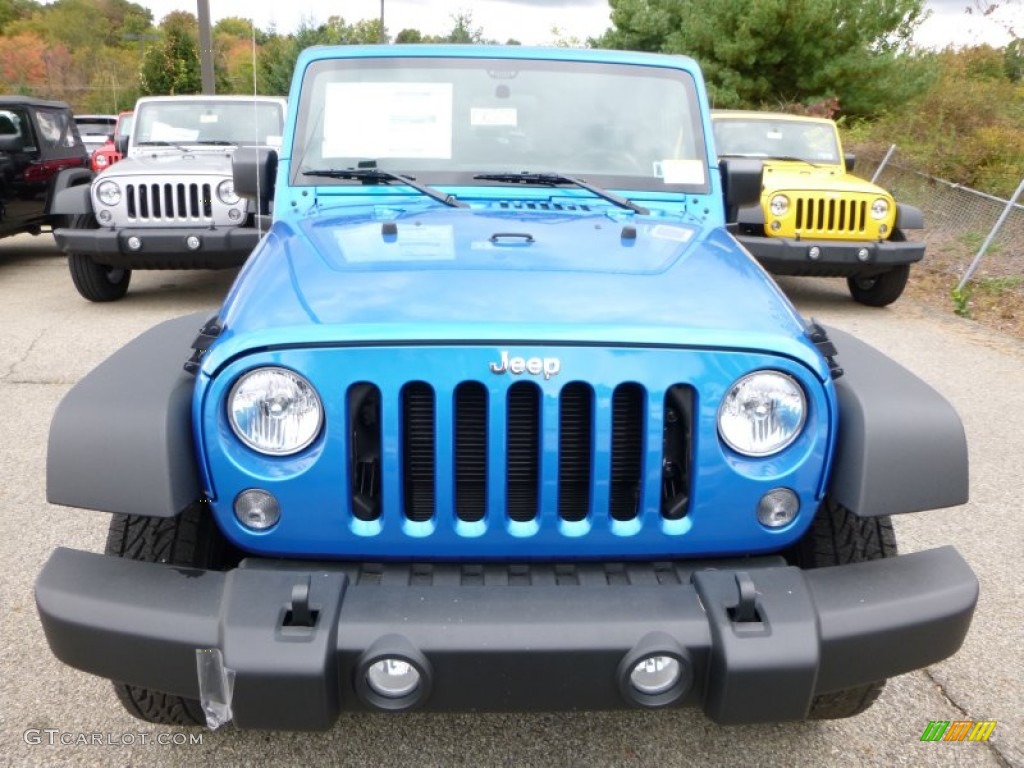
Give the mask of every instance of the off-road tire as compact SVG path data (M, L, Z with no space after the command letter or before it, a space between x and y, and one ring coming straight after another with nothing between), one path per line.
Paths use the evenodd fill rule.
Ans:
M865 305L875 307L884 307L896 301L904 291L909 277L909 265L900 265L886 272L869 277L853 276L847 278L848 288L854 300Z
M107 555L153 563L162 563L193 568L221 570L234 562L235 555L212 519L208 509L198 502L175 517L160 518L115 514L110 525L105 551ZM114 681L114 690L125 709L135 717L151 723L192 726L207 724L199 701Z
M69 270L74 284L80 295L92 302L108 302L118 300L126 294L131 278L131 269L116 267L96 263L90 255L71 253L68 257ZM71 217L67 228L78 229L94 229L98 228L95 218L92 214L82 214Z
M811 527L789 555L790 562L802 568L809 569L862 562L896 556L897 546L891 519L887 516L862 518L830 499L826 499L819 509ZM835 719L851 717L866 711L884 690L885 679L868 684L817 696L812 702L808 718L813 719Z
M896 301L902 294L907 284L911 265L904 264L895 267L888 271L868 277L859 276L855 275L847 278L847 285L853 299L858 302L867 306L884 307ZM902 230L895 229L889 238L890 242L906 242L906 237Z

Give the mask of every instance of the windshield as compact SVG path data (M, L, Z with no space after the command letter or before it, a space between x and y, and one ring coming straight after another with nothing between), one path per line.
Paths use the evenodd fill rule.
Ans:
M134 145L195 144L228 145L261 145L280 146L283 121L282 106L276 102L257 102L240 100L222 101L183 99L139 103L131 131Z
M78 130L81 135L90 134L95 134L106 135L112 133L117 118L84 118L82 119L76 119Z
M305 171L367 167L412 174L425 183L478 183L472 175L502 172L554 172L582 177L609 187L678 191L707 191L706 155L693 80L686 72L672 69L581 62L490 59L383 59L327 59L313 63L304 79L293 151L292 184L358 184L358 180L315 177Z
M713 127L718 155L797 159L813 163L840 163L839 152L834 126L830 123L795 120L769 119L713 118Z

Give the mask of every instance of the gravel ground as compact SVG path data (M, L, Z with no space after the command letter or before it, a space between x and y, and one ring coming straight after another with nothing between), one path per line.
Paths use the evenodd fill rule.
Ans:
M114 305L92 305L79 298L49 236L12 238L0 242L0 400L15 417L0 420L0 501L9 532L0 542L6 574L0 585L0 765L188 765L329 764L343 766L488 766L795 765L1024 766L1022 589L1017 560L1024 540L1024 520L1019 511L1024 482L1019 466L1024 432L1024 343L941 313L907 297L884 311L863 308L849 301L842 281L788 279L782 284L802 311L861 336L927 380L957 406L969 435L972 463L972 501L964 507L901 517L896 522L902 552L955 543L977 572L982 586L980 605L965 646L951 661L892 680L877 704L863 716L845 721L722 728L695 711L481 715L344 715L330 732L313 734L187 731L144 724L123 713L107 683L56 663L46 645L34 608L32 585L40 567L55 545L102 550L107 515L51 506L45 502L44 465L47 430L54 407L71 385L112 351L161 319L203 309L214 309L230 283L231 274L183 272L137 273L128 297ZM998 720L989 743L923 743L918 740L928 720Z

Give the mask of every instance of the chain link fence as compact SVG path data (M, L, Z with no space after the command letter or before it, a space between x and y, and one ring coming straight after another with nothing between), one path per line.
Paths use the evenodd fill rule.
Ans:
M975 283L994 284L1024 295L1024 208L1019 197L1012 206L1010 201L918 172L903 161L897 148L888 157L875 183L892 192L898 202L913 205L923 210L926 228L922 235L928 244L922 267L949 275L952 289L968 277ZM870 179L886 158L883 154L857 152L856 174Z

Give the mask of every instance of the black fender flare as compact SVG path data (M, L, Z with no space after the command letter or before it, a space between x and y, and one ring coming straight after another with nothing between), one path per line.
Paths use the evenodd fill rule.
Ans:
M896 217L894 227L901 230L914 229L924 229L925 227L923 212L919 208L901 203L897 203L896 208Z
M58 404L50 426L47 459L47 500L53 504L117 513L170 518L202 497L192 432L191 409L195 379L182 368L192 351L191 346L208 313L198 313L164 321L132 340L79 381Z
M91 214L93 211L90 193L90 185L82 184L64 189L51 196L48 213L52 215L68 215Z
M967 502L969 494L969 456L963 424L951 404L927 383L876 349L845 332L828 327L828 335L837 349L836 360L845 372L835 383L839 409L838 439L828 494L859 516L870 517L956 506Z

